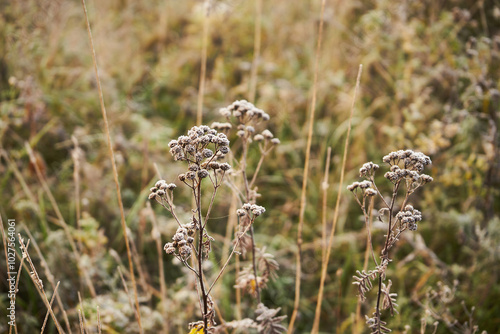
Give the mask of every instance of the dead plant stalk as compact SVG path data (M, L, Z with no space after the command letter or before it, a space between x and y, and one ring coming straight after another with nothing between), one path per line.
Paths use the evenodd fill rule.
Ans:
M326 255L323 259L320 283L313 327L311 333L314 334L318 333L322 302L327 269L337 223L339 215L339 208L342 194L346 161L349 145L349 141L355 104L357 95L359 88L362 69L362 65L360 64L357 76L356 84L351 106L348 126L345 143L339 184L333 220L327 247Z
M288 329L288 333L293 333L294 325L297 316L300 300L301 272L301 249L303 241L302 238L302 233L304 222L304 218L306 203L306 192L307 188L310 157L316 104L317 92L317 87L319 64L319 59L321 47L324 21L324 12L326 0L322 0L321 5L321 10L318 37L315 57L314 74L312 94L308 131L305 161L303 176L303 181L301 194L299 218L297 237L297 254L296 277L294 306Z
M122 231L123 230L129 265L130 277L131 277L134 293L136 311L136 315L140 333L143 333L141 322L138 294L134 271L132 256L130 248L124 211L121 195L120 186L116 164L113 149L105 106L99 74L94 45L91 31L90 22L89 22L85 0L82 0L82 4L84 12L89 40L91 50L99 97L101 109L108 146L108 154L110 158L112 166L114 180L116 187L117 197L120 211Z

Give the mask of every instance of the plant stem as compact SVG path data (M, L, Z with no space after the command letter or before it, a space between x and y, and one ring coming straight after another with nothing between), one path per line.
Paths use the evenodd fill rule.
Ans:
M295 294L294 305L288 329L288 333L293 333L295 320L297 316L300 302L301 275L302 245L303 241L302 236L304 221L306 202L306 195L308 179L309 167L313 133L317 94L320 51L321 49L324 20L324 12L326 0L322 0L321 5L320 21L315 56L312 93L311 105L309 117L308 132L306 147L305 163L304 164L299 214L299 220L297 232L297 247L296 266L295 289Z
M247 164L246 162L248 150L248 141L245 139L243 143L243 153L241 162L243 179L244 179L246 201L250 203L253 199L250 198L250 188L247 177L246 170ZM261 302L260 295L260 288L258 282L258 276L255 255L255 241L254 237L253 224L250 228L250 233L252 249L252 265L254 274L256 294L259 303ZM254 181L252 179L252 184Z
M258 303L259 304L261 303L260 292L257 273L256 259L255 254L255 242L253 230L253 224L250 228L250 234L252 242L252 262L254 274L256 290L257 297Z
M201 179L196 188L196 194L198 217L198 223L200 228L199 232L198 257L198 275L201 293L202 294L203 306L202 312L204 327L204 332L207 333L208 323L208 296L205 290L202 265L203 263L203 245L204 225L202 221L201 210Z

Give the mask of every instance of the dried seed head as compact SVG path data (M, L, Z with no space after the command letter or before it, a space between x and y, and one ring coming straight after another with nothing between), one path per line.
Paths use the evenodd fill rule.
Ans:
M160 180L156 182L155 186L156 188L160 188L162 184L166 183L166 181L164 180Z
M251 211L254 216L259 216L265 212L265 208L264 207L253 204L252 206L251 204Z
M180 181L184 182L186 178L185 174L180 174L178 177Z
M202 169L198 171L198 177L201 179L206 178L209 174L209 172L207 170L203 169Z
M231 167L228 163L223 163L221 164L220 165L220 169L224 171L228 171Z
M236 214L237 212L237 216L242 217L246 215L246 211L242 209L237 209Z
M216 170L220 168L220 164L217 162L210 162L208 166L209 166L209 168Z
M199 166L195 164L191 164L188 166L188 170L191 171L195 172L199 170Z
M209 149L204 149L202 152L202 156L205 158L209 158L213 156L213 151Z
M271 131L270 131L267 129L263 131L262 134L263 135L265 139L272 139L274 136Z
M280 144L280 140L277 138L273 138L272 140L271 138L271 143L274 145L278 145Z
M264 136L262 134L258 134L254 136L254 140L257 142L260 142L264 140Z
M364 193L367 196L374 196L378 193L377 192L375 189L371 188L367 188Z

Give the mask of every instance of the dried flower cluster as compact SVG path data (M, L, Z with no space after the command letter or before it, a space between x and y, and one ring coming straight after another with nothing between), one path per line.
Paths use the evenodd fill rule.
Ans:
M227 137L224 133L219 133L215 130L205 125L192 127L186 135L181 136L176 140L170 141L168 145L171 153L175 160L183 161L185 160L191 163L200 165L204 159L209 159L206 165L210 162L214 160L214 156L218 159L223 158L229 151L229 145L230 143ZM206 148L211 144L215 145L213 150Z
M264 160L269 154L281 141L268 129L259 130L264 122L270 119L269 115L246 100L239 100L226 107L220 109L220 113L230 123L216 123L212 125L224 130L235 129L235 134L240 142L242 149L235 152L233 156L238 162L233 164L240 166L228 180L242 204L246 203L237 212L239 219L239 230L236 234L241 246L241 253L244 258L247 254L247 250L251 252L252 257L250 262L240 271L234 286L248 292L257 299L257 305L261 305L260 291L275 274L279 267L272 255L261 250L256 246L253 228L251 221L264 212L264 208L255 204L260 195L255 184L259 172ZM257 142L260 154L260 159L250 178L247 162L247 156L252 144ZM248 227L250 232L248 236L242 235L241 229L245 231ZM280 326L276 326L271 332L281 332ZM278 317L279 323L284 318Z
M199 285L200 303L203 320L195 324L193 328L202 328L206 334L216 328L214 304L210 295L210 289L205 284L206 279L203 270L203 261L207 259L211 248L211 243L214 239L210 236L206 227L218 188L219 188L226 173L232 167L226 162L220 162L229 152L229 141L226 135L205 125L192 127L188 133L169 143L170 152L176 161L187 161L187 170L179 175L178 179L190 188L194 199L195 207L192 211L192 217L188 223L183 224L178 217L173 203L175 184L160 180L150 190L149 199L154 199L171 213L179 226L171 241L165 244L164 249L167 254L175 256L189 269L193 272ZM212 197L205 216L202 216L202 196L201 185L204 179L210 180L213 188ZM186 261L195 253L195 269Z
M220 114L228 119L232 116L239 119L239 123L244 124L253 119L261 119L267 122L271 117L265 112L263 110L256 107L251 103L245 100L237 100L227 107L219 109Z
M164 245L165 252L178 258L187 268L193 272L197 281L201 308L202 320L190 324L189 329L200 332L211 333L216 331L215 308L210 293L214 285L222 275L229 261L247 232L251 229L255 219L265 213L265 208L247 200L236 213L240 221L239 230L236 234L233 250L211 286L207 286L207 280L203 267L203 262L208 259L211 248L211 244L214 240L208 233L207 225L217 191L231 166L226 162L220 162L230 151L227 135L216 130L230 130L232 126L228 123L214 123L214 129L204 125L194 127L188 131L187 135L183 135L169 143L170 152L176 161L187 161L187 170L178 176L179 180L191 189L195 205L189 222L185 224L181 222L176 213L173 201L175 184L160 180L150 190L149 199L155 200L171 213L179 226L171 241ZM201 185L204 179L210 180L213 190L210 202L204 216L202 216L202 190ZM260 111L240 109L240 112L250 119L252 114L256 117L264 118L266 114ZM269 263L268 268L274 268L278 265L270 257L266 257ZM194 266L186 261L193 256L194 258ZM270 273L265 275L266 281L270 275ZM247 131L251 131L250 127L246 127ZM265 134L269 137L273 135Z
M396 294L389 291L393 282L389 281L387 285L383 282L386 278L387 265L391 262L389 251L399 239L400 235L406 230L416 231L418 224L422 219L421 212L408 204L409 196L419 187L434 180L431 176L422 173L425 166L431 165L431 159L422 153L409 150L400 150L384 156L382 160L389 165L390 170L383 176L393 184L392 195L388 202L380 192L375 182L375 173L381 167L373 162L366 163L359 169L359 175L366 180L353 183L346 188L354 194L355 199L362 209L368 231L370 247L372 251L372 256L377 269L367 271L357 271L357 276L353 276L354 280L353 284L358 286L359 297L362 301L366 300L366 294L373 287L372 280L378 279L378 287L377 302L373 318L366 317L368 327L376 334L387 333L391 331L381 319L381 311L388 309L392 316L396 311ZM384 206L379 212L378 220L388 223L386 237L381 252L379 265L374 254L369 226L368 199L373 199L377 194ZM396 209L399 189L405 187L405 194L398 209Z

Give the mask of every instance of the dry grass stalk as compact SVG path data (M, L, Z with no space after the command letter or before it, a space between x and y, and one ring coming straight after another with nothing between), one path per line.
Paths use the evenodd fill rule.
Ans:
M54 321L59 334L60 333L64 333L64 331L60 325L54 313L43 288L43 282L40 278L32 261L26 245L24 244L24 240L18 232L18 239L22 253L22 258L26 258L31 269L30 276L35 286L39 292L42 297L42 299Z
M262 9L262 0L255 0L255 14L256 18L255 23L254 48L250 82L249 99L250 102L255 103L257 81L258 67L260 59L261 41L261 31Z
M0 227L2 235L2 240L4 247L6 265L8 266L9 261L8 260L8 255L7 251L8 247L7 239L5 231L3 224L3 220L0 214L0 223L1 227ZM18 289L17 289L22 266L22 263L19 269L19 270L16 283L15 292L17 294ZM15 332L17 334L17 326L15 326L9 325L9 334L11 334L12 330L13 326L15 330ZM7 269L7 275L10 282L10 278L11 280L10 270ZM29 242L28 245L29 247Z
M358 71L355 89L352 101L347 132L346 137L340 177L338 190L336 203L334 212L334 216L328 242L326 254L323 260L320 283L314 321L313 325L312 334L318 333L323 295L324 291L324 286L331 249L333 243L334 235L339 215L339 207L342 196L345 168L349 144L349 140L351 129L352 121L357 94L359 89L361 73L362 73L362 65L360 65Z
M165 282L162 247L161 242L161 235L158 227L158 223L154 211L151 206L149 200L146 205L152 224L153 228L152 232L152 237L155 241L157 251L158 255L158 263L159 277L161 298L162 310L164 320L163 325L163 332L168 334L168 326L167 297L167 288Z
M143 333L141 321L137 287L134 271L132 258L127 231L125 216L118 177L118 174L113 149L104 101L100 80L95 51L91 30L86 7L85 0L82 0L82 4L85 17L91 50L99 97L101 109L108 146L108 154L110 158L113 171L114 182L116 186L117 198L119 206L121 218L121 224L124 236L129 266L130 275L134 291L136 314L140 333Z
M98 333L101 334L102 325L101 322L100 315L99 306L97 306L97 323Z
M75 200L76 218L76 222L77 230L79 231L81 230L80 221L81 216L80 197L80 164L81 150L77 139L74 135L71 138L74 145L74 148L71 154L74 166L73 176L75 187ZM83 247L82 243L80 239L77 240L79 250L82 251Z
M209 18L211 2L210 0L205 0L205 10L206 10L204 19L203 24L202 52L201 53L201 66L199 88L198 92L197 109L197 119L196 124L201 126L202 122L203 106L204 93L205 89L206 69L207 58L208 38L210 25Z
M306 193L308 180L310 153L311 148L314 122L316 105L318 73L319 69L319 59L321 47L324 21L324 12L326 0L322 0L321 5L321 10L318 37L315 57L314 74L312 93L312 97L310 113L306 151L303 179L301 194L299 218L297 237L297 255L295 291L295 295L294 306L288 329L288 333L293 333L294 325L297 316L300 300L301 274L301 249L303 241L302 236L306 203Z
M81 308L83 321L85 332L88 333L89 331L88 326L85 315L83 304L80 292L79 291L77 292L79 303Z
M51 308L53 303L53 302L57 294L57 290L59 286L60 282L59 280L57 283L51 299L49 304ZM49 311L47 311L43 324L41 330L41 334L43 334L48 318L49 314Z
M41 184L43 189L47 196L55 212L58 219L58 224L62 227L67 239L70 244L72 252L80 272L83 276L92 297L95 298L96 294L95 289L93 283L86 270L81 267L81 259L80 254L77 248L72 235L70 229L63 216L56 201L44 176L39 166L36 162L36 159L33 151L29 144L26 141L25 146L31 162L35 169L36 174Z
M322 194L322 243L321 241L322 249L322 260L323 262L326 255L325 246L327 243L326 237L327 229L327 193L329 186L328 182L331 157L331 147L328 147L327 152L327 156L325 165L325 169L324 178L321 186Z
M82 319L82 314L81 314L82 312L79 308L78 311L79 321L80 333L82 334L86 334L85 331Z
M119 273L122 283L124 287L125 292L127 296L131 310L133 310L136 318L138 317L137 313L138 313L134 306L134 304L132 301L127 285L120 266L118 266L117 269Z
M22 229L27 233L29 239L28 240L27 248L28 248L30 240L33 240L33 245L38 256L40 260L41 266L43 267L46 276L53 290L57 289L56 288L56 284L54 278L54 276L51 271L35 239L29 230L25 225L22 225ZM63 305L61 297L59 294L56 294L56 299L58 307L62 310L66 328L70 334L72 333L68 317ZM18 274L18 279L20 277ZM24 261L24 259L21 260Z

